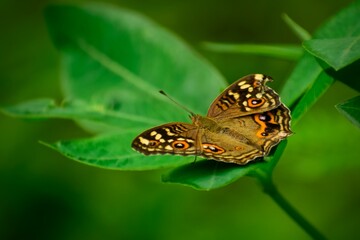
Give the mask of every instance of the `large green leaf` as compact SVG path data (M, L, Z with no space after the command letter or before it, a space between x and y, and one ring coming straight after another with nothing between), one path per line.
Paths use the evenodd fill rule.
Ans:
M147 170L168 167L172 167L188 163L194 160L192 157L175 156L169 156L157 157L156 155L150 156L144 156L133 150L130 145L132 140L139 132L130 129L129 131L123 131L119 133L108 134L101 136L102 135L89 139L67 141L60 141L52 144L44 143L45 145L58 151L62 154L69 158L80 162L86 164L103 168L122 170Z
M25 118L65 118L77 120L89 120L107 126L115 127L121 130L116 136L74 141L60 141L54 144L46 144L68 157L94 166L125 170L140 170L179 165L188 162L187 158L176 156L156 156L146 157L131 150L131 140L144 129L170 121L188 121L186 112L181 110L158 92L161 89L193 111L204 114L211 102L226 85L226 81L213 66L187 46L181 39L139 14L109 5L89 4L84 6L53 5L46 9L46 17L50 33L55 44L62 51L62 80L66 101L58 105L52 100L46 99L34 100L6 108L2 111L13 116ZM99 125L87 125L93 130L98 130ZM136 129L136 132L127 132L131 129Z
M178 38L148 19L133 12L107 5L92 4L81 7L71 6L52 6L47 9L46 14L50 32L56 45L63 53L63 82L66 98L71 99L78 99L90 105L101 106L113 115L129 116L136 119L124 119L117 124L129 128L146 129L151 124L172 121L187 121L186 113L173 106L170 101L158 93L161 88L178 101L195 112L204 113L211 102L225 86L225 81L215 68L194 52ZM142 155L133 153L129 155L126 149L132 151L130 147L132 138L118 138L118 145L125 146L119 154L124 156L122 160L126 159L126 164L116 159L110 167L120 169L148 169L171 165L175 165L180 161L168 156L157 156L149 157L144 163ZM104 161L96 161L96 158L80 157L88 150L76 147L69 155L69 146L74 146L74 143L66 143L60 142L52 146L70 158L92 163L97 166L104 167ZM147 123L139 123L138 119L150 119ZM129 156L133 157L134 164L129 164ZM100 139L97 144L107 147L107 144L102 144ZM104 124L110 123L105 119ZM142 132L138 131L133 137ZM109 161L105 161L106 167Z
M337 105L336 106L337 109L347 118L355 125L360 128L360 96L358 96L344 102Z
M115 110L124 113L139 115L143 117L165 121L173 121L186 120L186 114L173 106L168 100L158 93L161 88L171 96L195 112L204 113L211 102L221 89L225 88L225 81L215 68L194 52L178 38L146 18L128 10L120 9L107 5L91 4L82 7L72 6L52 6L47 9L46 15L50 33L57 47L63 51L63 83L66 97L72 99L74 98L107 106L116 106Z

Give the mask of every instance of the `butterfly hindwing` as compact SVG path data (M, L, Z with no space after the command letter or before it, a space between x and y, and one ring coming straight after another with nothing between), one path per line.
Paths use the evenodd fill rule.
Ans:
M254 144L241 133L233 129L227 128L222 130L221 129L222 133L211 131L205 131L202 137L201 145L202 149L201 156L202 156L208 159L214 159L220 161L239 164L243 165L256 158L264 156L264 152Z
M201 155L207 158L215 159L219 161L230 162L238 164L245 164L254 159L269 154L270 149L292 133L290 129L290 111L282 104L276 108L266 112L234 118L226 119L228 118L218 119L217 123L217 127L209 130L205 130L203 134L201 143L203 148Z

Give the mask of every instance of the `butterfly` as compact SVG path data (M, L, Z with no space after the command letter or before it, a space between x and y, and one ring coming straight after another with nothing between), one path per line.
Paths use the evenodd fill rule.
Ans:
M280 101L280 97L276 92L266 85L267 82L272 81L271 77L261 74L253 74L244 77L236 81L224 90L213 102L210 106L206 116L191 113L190 117L193 123L174 122L158 126L145 131L136 137L132 143L132 148L146 155L157 154L194 155L219 161L243 165L257 158L267 156L272 148L282 140L292 134L290 127L291 118L289 109Z

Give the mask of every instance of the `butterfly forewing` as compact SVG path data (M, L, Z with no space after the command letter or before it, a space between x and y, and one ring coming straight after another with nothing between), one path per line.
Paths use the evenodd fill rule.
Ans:
M207 116L218 118L227 117L225 118L238 117L253 114L270 110L275 108L280 105L279 96L271 89L265 85L267 81L272 81L271 77L261 74L253 74L242 78L233 83L218 96L213 102L209 108Z
M132 148L146 155L155 154L167 154L194 155L198 154L196 144L196 134L198 133L198 129L195 125L184 123L177 122L173 123L166 124L156 127L147 130L135 138L132 143Z

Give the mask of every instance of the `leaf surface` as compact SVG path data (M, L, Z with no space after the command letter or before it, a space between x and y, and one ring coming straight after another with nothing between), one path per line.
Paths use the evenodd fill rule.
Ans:
M119 170L149 170L182 165L193 161L193 157L173 156L164 156L160 157L155 155L147 156L142 155L132 149L129 144L137 134L137 131L131 130L122 132L96 136L95 138L66 141L59 141L53 144L43 143L45 145L59 152L65 156L76 161L93 166L110 169Z
M187 46L183 41L166 30L144 17L128 10L116 8L109 5L95 4L89 4L81 7L61 5L49 7L46 12L47 21L52 38L56 45L63 53L63 76L62 80L66 98L77 99L106 106L114 106L114 111L165 121L173 121L186 120L187 114L174 107L170 101L157 92L162 89L178 101L195 112L204 114L211 102L225 86L225 80L213 66Z
M351 122L356 126L360 128L360 96L358 96L336 105L336 107L340 113L341 113Z

